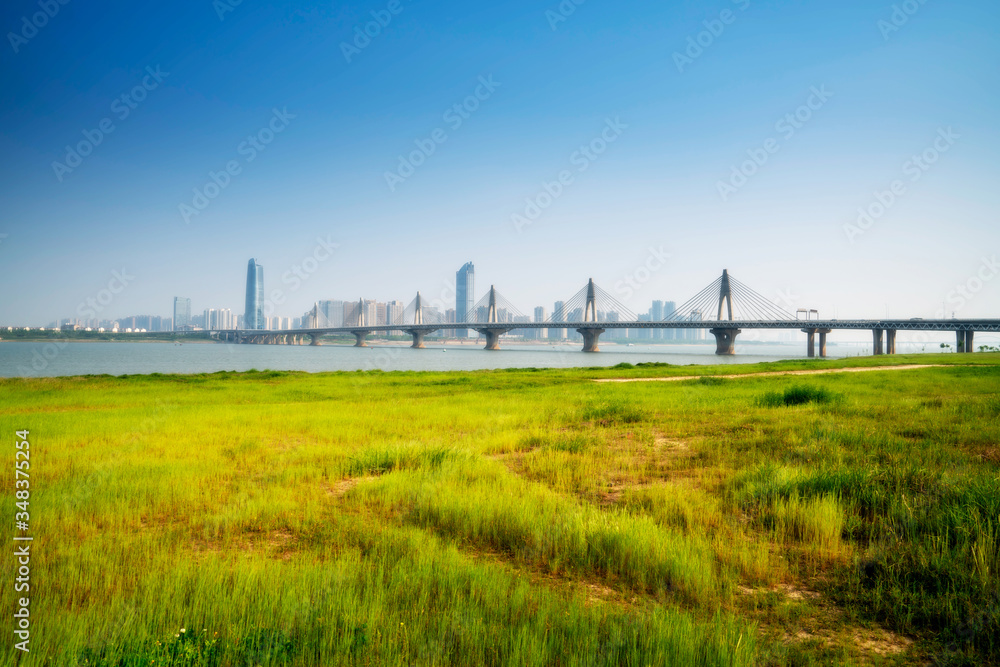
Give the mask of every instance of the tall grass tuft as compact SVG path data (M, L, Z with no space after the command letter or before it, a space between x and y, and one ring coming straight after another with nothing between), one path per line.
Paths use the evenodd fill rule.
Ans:
M787 388L782 392L768 392L759 398L758 403L761 407L797 406L812 403L823 404L830 403L835 396L826 388L807 385L794 385Z
M779 539L792 540L829 552L839 552L844 524L844 512L838 497L831 495L826 495L810 498L794 495L786 499L774 498L768 511L768 518L772 525L772 529Z
M647 419L648 415L647 411L636 405L621 399L617 399L586 408L580 412L580 418L585 421L592 421L604 425L639 423Z

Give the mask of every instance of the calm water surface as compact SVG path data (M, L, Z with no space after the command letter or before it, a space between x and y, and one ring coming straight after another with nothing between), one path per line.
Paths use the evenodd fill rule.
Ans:
M222 371L243 371L251 369L298 370L311 372L369 370L469 370L526 367L554 367L609 366L620 363L663 362L677 365L700 364L743 364L805 357L805 344L737 344L737 355L730 357L716 356L714 344L664 345L602 345L602 351L593 355L581 352L579 343L568 345L543 345L509 344L501 351L486 351L478 344L437 344L418 351L402 345L376 345L366 348L339 345L303 346L204 344L78 342L56 343L1 341L0 346L0 376L59 376L93 374L200 373ZM854 356L871 352L860 346L830 346L830 357ZM920 352L922 346L898 346L899 351ZM936 351L934 346L927 346L926 352Z

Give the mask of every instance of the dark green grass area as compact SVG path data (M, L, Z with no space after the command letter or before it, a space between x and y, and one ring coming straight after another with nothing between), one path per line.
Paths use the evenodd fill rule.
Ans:
M941 355L705 367L645 365L587 369L532 369L451 373L386 372L313 374L264 370L240 373L0 380L0 427L11 441L18 429L31 431L32 664L88 665L659 665L998 664L1000 648L1000 354ZM931 363L932 368L785 376L753 373ZM14 477L3 480L5 525L14 526ZM687 381L618 383L593 380L690 377ZM14 587L3 586L2 605L16 607ZM6 651L0 664L30 664Z
M822 404L829 403L835 396L824 387L808 385L794 385L786 388L781 392L769 392L762 395L759 404L764 407L794 406L812 403ZM714 380L722 382L723 380L716 378L701 378L702 381Z

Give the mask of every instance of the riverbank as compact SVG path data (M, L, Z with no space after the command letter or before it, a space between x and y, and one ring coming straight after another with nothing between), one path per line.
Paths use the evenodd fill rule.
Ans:
M0 431L31 431L32 654L55 664L162 664L184 653L192 664L651 664L738 665L994 663L1000 658L1000 583L1000 489L1000 354L934 354L692 367L622 364L609 368L453 372L278 372L0 379ZM933 367L795 376L766 373L909 365ZM672 382L596 382L592 380L684 377ZM1 482L9 498L15 493L13 475ZM12 585L0 597L14 608Z

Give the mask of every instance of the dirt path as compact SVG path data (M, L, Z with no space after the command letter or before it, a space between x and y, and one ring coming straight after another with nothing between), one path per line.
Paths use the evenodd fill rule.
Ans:
M703 377L709 377L731 379L754 377L793 375L806 375L851 372L882 371L944 367L944 365L916 364L908 365L886 366L829 369L805 370L776 371L730 375L683 376L644 378L622 378L596 379L595 382L657 382L694 380Z

